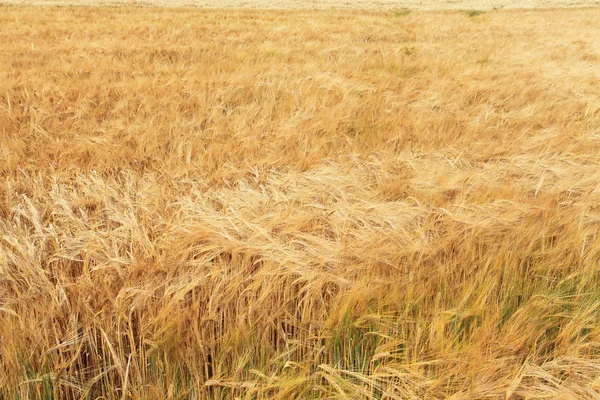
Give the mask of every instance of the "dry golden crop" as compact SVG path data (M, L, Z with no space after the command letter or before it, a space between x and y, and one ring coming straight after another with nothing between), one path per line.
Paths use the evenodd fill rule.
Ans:
M305 398L373 399L598 398L600 393L600 9L537 11L450 12L254 11L142 8L55 8L3 6L0 17L0 399L282 399Z

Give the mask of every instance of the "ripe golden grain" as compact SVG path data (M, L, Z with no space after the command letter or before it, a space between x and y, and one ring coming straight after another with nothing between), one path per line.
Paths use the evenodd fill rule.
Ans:
M205 399L230 398L367 398L371 399L596 398L600 392L600 275L600 188L599 10L501 11L470 17L464 13L277 12L134 8L61 8L1 7L0 16L0 394L7 398Z

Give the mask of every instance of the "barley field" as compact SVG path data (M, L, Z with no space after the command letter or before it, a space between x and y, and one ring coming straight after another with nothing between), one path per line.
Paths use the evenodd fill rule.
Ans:
M414 10L479 10L486 11L496 9L524 9L573 8L599 6L600 0L0 0L0 4L38 5L53 6L83 5L88 6L129 6L190 7L218 9L229 8L237 9L276 10L333 10L347 9L352 10L373 10L377 11L388 10L392 11L405 9Z
M600 9L420 12L198 10L187 8L1 6L0 15L0 399L600 399Z

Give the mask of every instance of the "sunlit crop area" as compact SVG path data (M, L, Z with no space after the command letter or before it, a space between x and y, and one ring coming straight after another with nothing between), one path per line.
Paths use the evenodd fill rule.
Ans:
M0 15L0 399L479 399L598 398L600 393L600 9L468 12L260 11L139 8L56 8L3 6Z

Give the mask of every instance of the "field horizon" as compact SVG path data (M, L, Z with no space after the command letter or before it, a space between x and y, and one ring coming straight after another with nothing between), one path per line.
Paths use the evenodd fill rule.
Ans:
M276 11L145 8L0 6L0 372L0 399L571 399L600 398L600 68L600 9L426 12Z
M600 0L346 0L342 1L336 0L1 0L0 5L66 6L87 6L162 7L171 8L175 7L215 9L231 9L236 10L243 9L266 10L362 10L379 12L384 11L399 11L468 10L488 11L503 9L541 9L580 8L599 7Z

